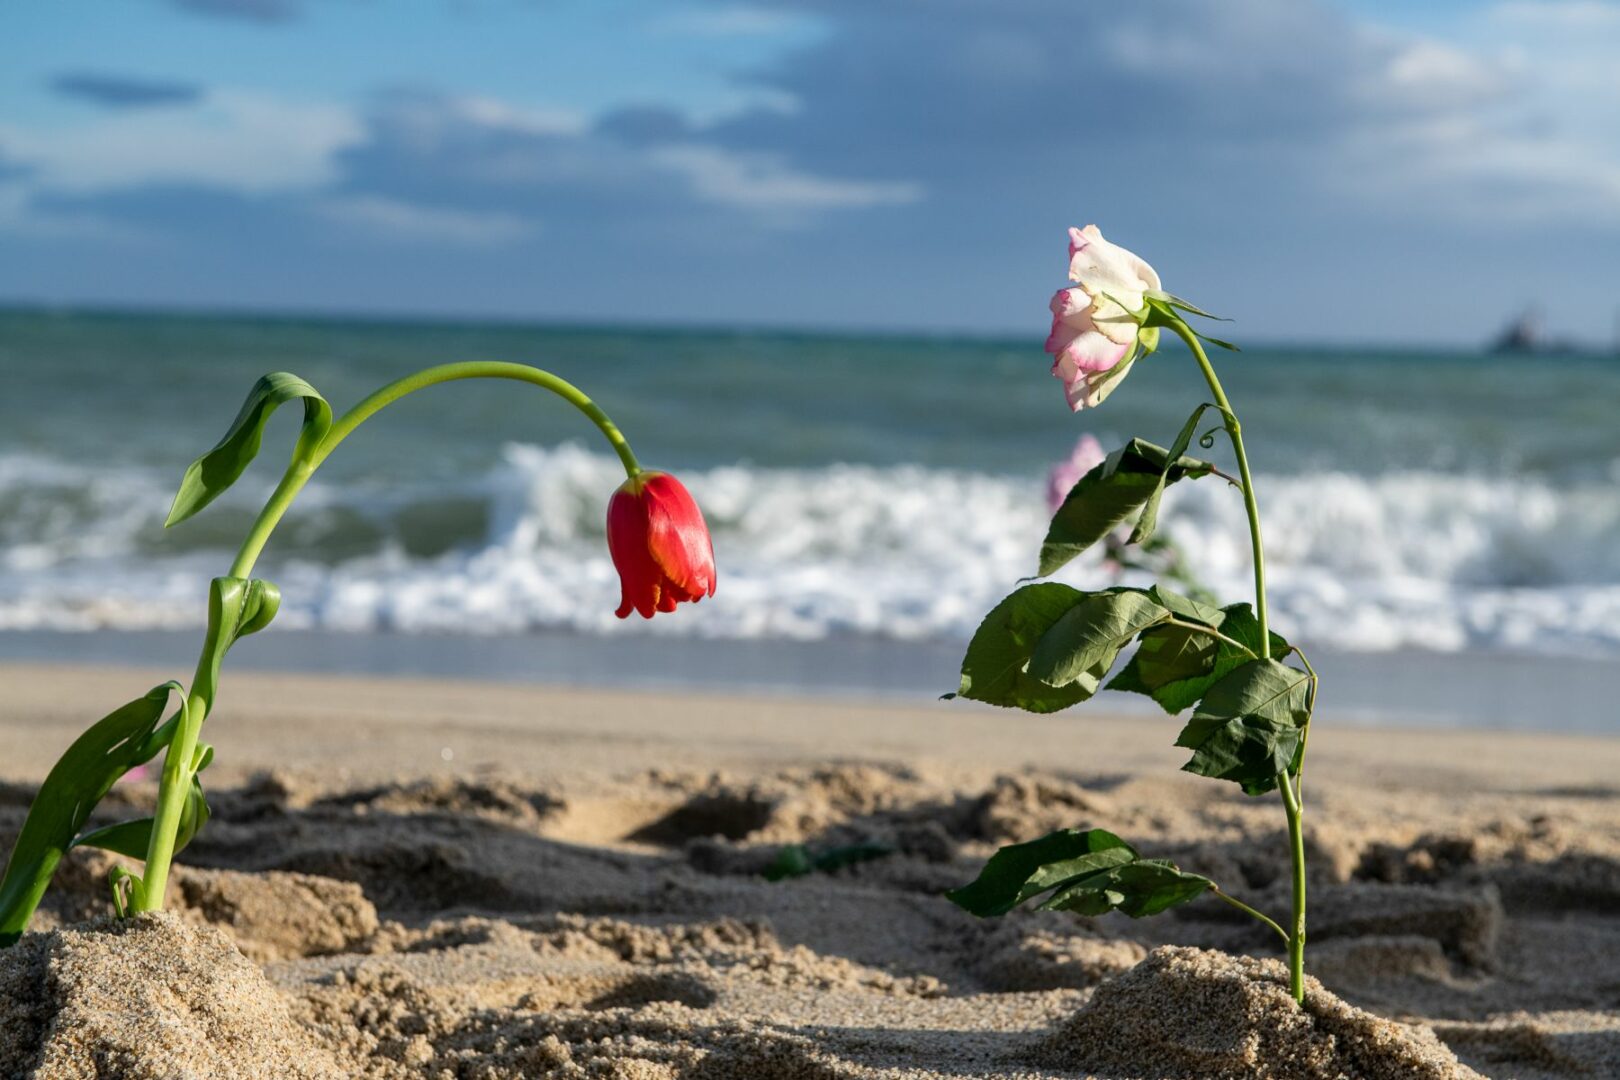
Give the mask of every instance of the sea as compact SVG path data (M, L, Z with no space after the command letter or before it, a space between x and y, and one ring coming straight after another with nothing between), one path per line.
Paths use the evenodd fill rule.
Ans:
M209 578L221 574L292 449L298 409L272 420L259 459L230 491L196 517L168 530L162 523L185 466L221 437L254 379L276 369L304 376L340 411L383 383L429 364L493 358L540 365L578 384L617 420L645 465L677 472L701 503L713 533L720 583L715 598L648 622L614 618L619 586L603 540L604 508L623 471L595 429L564 403L527 384L465 381L403 399L367 423L323 467L273 538L256 573L280 584L284 606L271 630L236 647L231 665L932 700L953 687L961 650L986 610L1033 573L1047 519L1046 472L1086 432L1111 448L1135 436L1166 444L1207 393L1188 354L1171 345L1141 363L1103 408L1071 415L1042 353L1039 332L1002 339L10 309L0 314L0 658L171 664L183 679L193 659ZM1484 355L1481 351L1272 345L1214 356L1246 432L1264 519L1273 627L1309 649L1323 672L1323 704L1354 722L1620 732L1620 359L1610 356ZM1251 598L1250 553L1239 493L1215 479L1173 486L1158 520L1200 585L1227 603ZM1058 578L1085 587L1148 582L1097 552L1067 567Z

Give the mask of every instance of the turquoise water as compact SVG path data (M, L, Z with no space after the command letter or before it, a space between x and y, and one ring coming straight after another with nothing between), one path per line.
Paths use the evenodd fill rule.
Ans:
M48 313L0 312L0 631L158 629L197 625L201 582L222 570L292 442L293 417L273 423L262 460L224 500L168 533L160 523L184 466L219 437L254 377L288 369L315 383L340 410L385 381L425 365L469 358L537 363L579 383L620 421L644 462L680 471L705 507L714 528L722 585L715 601L633 630L710 639L959 641L1031 565L1045 520L1043 472L1085 430L1112 444L1137 435L1166 443L1205 393L1188 357L1169 349L1143 363L1102 410L1071 416L1047 370L1036 324L1025 341ZM1268 347L1215 357L1250 438L1267 525L1277 624L1299 639L1343 650L1429 650L1609 655L1620 649L1620 362L1604 357L1491 358L1474 354ZM612 618L617 586L599 534L616 466L592 428L565 406L526 386L457 384L399 403L343 446L277 535L261 567L286 593L282 624L317 631L630 633ZM1244 599L1250 583L1241 507L1230 489L1210 483L1173 490L1162 521L1204 582L1221 595ZM1082 561L1065 578L1087 586L1114 580L1101 561Z

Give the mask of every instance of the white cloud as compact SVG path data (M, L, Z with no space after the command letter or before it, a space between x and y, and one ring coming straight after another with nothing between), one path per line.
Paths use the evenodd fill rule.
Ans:
M420 146L430 146L469 127L490 131L531 136L568 136L583 134L589 128L589 118L575 110L518 104L482 96L452 96L427 93L401 93L390 97L383 112L392 135Z
M716 204L756 211L792 211L863 208L911 203L922 197L923 189L915 183L832 179L796 171L772 155L738 153L715 146L696 143L655 147L648 152L650 160L683 176L698 197Z
M313 203L311 209L322 217L342 225L355 227L382 238L400 241L443 243L468 247L494 247L528 238L538 231L537 223L509 214L427 207L377 195L352 195L323 198Z
M58 192L85 194L154 183L195 184L245 194L262 194L318 187L335 179L334 153L360 139L364 129L358 117L346 107L324 103L294 103L245 92L225 90L210 92L196 107L100 117L79 126L38 129L0 124L0 147L16 162L28 168L35 184Z

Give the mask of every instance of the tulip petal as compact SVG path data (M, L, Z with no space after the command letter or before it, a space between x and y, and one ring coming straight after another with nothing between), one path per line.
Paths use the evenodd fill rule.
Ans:
M649 480L646 491L649 526L649 550L654 561L665 578L685 599L694 600L714 593L715 582L712 542L700 511L695 502L678 480L666 474L658 474Z
M615 492L609 504L607 526L610 555L621 577L622 599L616 614L623 619L633 609L649 619L656 612L672 612L678 603L713 595L716 587L712 543L699 508L681 483L669 474L650 472L631 478Z

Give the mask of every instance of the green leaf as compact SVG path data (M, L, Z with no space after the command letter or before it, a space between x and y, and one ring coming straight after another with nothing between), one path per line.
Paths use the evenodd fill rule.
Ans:
M1014 707L1040 713L1057 711L1089 698L1097 688L1076 683L1061 687L1051 686L1028 672L1030 658L1044 634L1085 595L1071 586L1048 582L1027 585L1015 591L988 613L975 634L964 657L958 694L966 698L1004 707Z
M1195 751L1184 769L1191 773L1238 782L1247 794L1258 795L1275 788L1277 774L1294 772L1308 718L1309 675L1272 659L1246 662L1212 685L1175 744Z
M201 510L237 480L259 451L266 421L279 405L301 398L304 408L304 418L293 461L308 460L331 426L332 414L330 406L314 388L297 376L282 371L263 376L255 383L227 432L218 444L188 467L165 523L166 527L178 524Z
M1168 861L1140 859L1076 881L1060 889L1038 906L1040 910L1065 910L1087 915L1100 915L1115 908L1133 918L1155 915L1171 907L1193 900L1213 887L1213 882L1203 876L1183 871Z
M1185 477L1199 478L1212 472L1213 464L1190 457L1171 458L1165 449L1135 438L1077 481L1052 519L1040 553L1039 575L1048 576L1112 532L1142 505L1162 483L1173 483Z
M1247 603L1216 610L1156 586L1153 595L1179 619L1210 627L1236 642L1236 646L1197 629L1172 625L1153 627L1141 634L1137 651L1106 688L1110 690L1141 693L1153 698L1166 712L1175 715L1196 704L1214 684L1241 665L1259 657L1259 623ZM1272 657L1281 659L1293 649L1280 635L1270 634Z
M1212 626L1219 626L1227 615L1222 609L1182 595L1171 590L1157 583L1148 590L1148 595L1176 617L1206 624Z
M158 725L171 693L185 693L177 682L160 685L97 722L71 745L47 776L33 802L0 881L0 946L12 944L25 930L62 857L83 828L92 810L125 772L152 759L164 744L158 736Z
M1140 632L1168 618L1171 614L1146 593L1131 589L1113 589L1084 595L1042 635L1029 660L1028 674L1053 687L1078 683L1094 693L1121 650Z
M993 855L974 882L946 894L951 901L980 918L998 916L1049 890L1053 893L1037 907L1042 910L1066 910L1095 916L1116 909L1136 918L1151 915L1194 898L1214 886L1210 879L1184 872L1165 860L1143 860L1133 847L1113 834L1101 829L1069 830L1055 832L1035 841L1004 847Z
M119 853L131 858L144 860L149 850L154 817L146 817L103 827L80 834L71 846L94 847ZM198 774L213 760L213 747L199 743L191 784L184 803L177 831L174 855L183 850L212 816Z
M1139 859L1136 850L1117 836L1102 829L1083 830L1067 829L1054 832L1038 840L1003 847L992 855L974 882L945 894L954 903L979 917L1001 916L1034 896L1093 873Z
M1167 463L1156 484L1147 498L1129 540L1132 544L1142 544L1150 540L1155 531L1158 508L1165 488L1169 480L1170 462L1180 460L1189 446L1198 423L1206 410L1220 407L1209 403L1205 403L1198 406L1190 415L1167 453Z
M830 873L845 867L891 855L895 850L891 845L867 842L838 846L813 856L805 845L795 844L784 846L770 866L762 873L765 878L772 882L817 873Z

